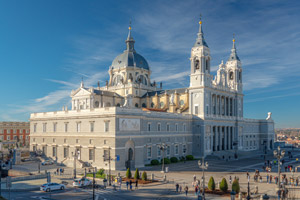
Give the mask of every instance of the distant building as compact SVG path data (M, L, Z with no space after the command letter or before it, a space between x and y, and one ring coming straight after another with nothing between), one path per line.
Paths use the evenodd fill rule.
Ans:
M0 139L3 145L2 148L6 146L11 146L16 144L17 143L21 146L29 146L30 138L29 140L30 130L30 123L28 122L0 122Z
M163 89L161 84L151 81L151 73L150 68L145 58L136 52L130 26L125 51L114 59L108 71L110 78L103 87L85 87L83 81L78 89L71 91L72 108L64 107L62 111L35 113L30 115L31 129L31 150L42 150L48 156L67 165L73 166L72 158L75 153L80 162L108 169L108 155L113 159L111 165L112 169L124 169L128 167L141 167L155 159L159 160L164 156L160 147L163 142L166 146L164 154L167 157L180 157L190 154L199 157L209 155L225 155L232 158L235 151L269 150L273 148L274 138L274 123L269 112L267 119L244 119L243 100L242 65L238 56L234 39L230 55L228 61L220 63L216 76L211 75L210 50L204 38L201 20L195 44L191 47L190 68L190 78L189 87L169 90Z

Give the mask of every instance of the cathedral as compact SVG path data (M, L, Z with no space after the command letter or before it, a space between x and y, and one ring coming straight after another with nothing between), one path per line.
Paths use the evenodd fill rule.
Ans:
M40 150L47 156L67 166L73 166L74 158L79 166L90 166L107 169L111 165L112 170L122 170L128 168L142 167L155 159L159 160L163 157L180 157L188 155L199 157L210 155L233 158L237 151L272 150L274 141L274 123L269 112L266 119L247 119L243 117L243 70L241 61L238 56L234 38L227 62L221 62L215 76L211 74L211 58L209 46L205 40L202 28L202 21L200 21L196 41L191 48L190 65L190 82L188 88L168 89L163 89L162 84L151 80L151 71L147 60L134 49L135 40L132 35L130 25L126 43L126 49L113 60L108 72L110 77L104 86L86 88L82 80L79 88L71 92L72 108L63 107L62 111L32 113L30 117L31 131L30 138L31 150L36 151Z

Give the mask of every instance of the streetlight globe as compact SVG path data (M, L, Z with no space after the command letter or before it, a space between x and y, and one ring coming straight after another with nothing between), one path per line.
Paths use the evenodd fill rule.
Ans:
M277 154L277 150L274 150L273 153L275 157Z
M282 150L281 155L284 156L285 154L285 150Z
M198 165L201 166L201 162L202 161L198 160Z
M206 161L205 166L208 167L208 162L207 163Z

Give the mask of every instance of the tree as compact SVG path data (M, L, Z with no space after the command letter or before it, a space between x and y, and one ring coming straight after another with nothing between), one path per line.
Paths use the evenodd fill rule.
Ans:
M126 174L126 178L131 178L132 176L130 169L128 167Z
M224 192L226 192L228 190L228 186L227 182L225 178L223 178L220 184L220 188L219 189Z
M142 180L146 181L147 179L147 173L144 171L142 174Z
M240 188L238 180L235 179L232 184L232 190L236 192L238 194L240 192Z
M215 189L215 182L213 177L211 177L208 183L208 189L212 191L216 190Z
M136 168L135 175L134 174L134 179L140 179L139 175L139 171L138 168Z
M171 163L177 163L178 162L178 158L176 157L171 157L170 159Z
M153 160L151 160L151 165L159 165L159 161L155 159Z

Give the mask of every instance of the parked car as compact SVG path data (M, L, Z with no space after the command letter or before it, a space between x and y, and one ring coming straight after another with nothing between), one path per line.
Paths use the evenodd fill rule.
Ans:
M73 182L73 186L76 187L80 187L85 186L92 185L92 181L86 178L83 178L79 179L75 179Z
M41 185L40 190L42 191L49 192L55 190L63 190L65 189L65 185L56 183L48 183Z
M46 160L40 164L45 165L51 165L55 163L51 160Z

